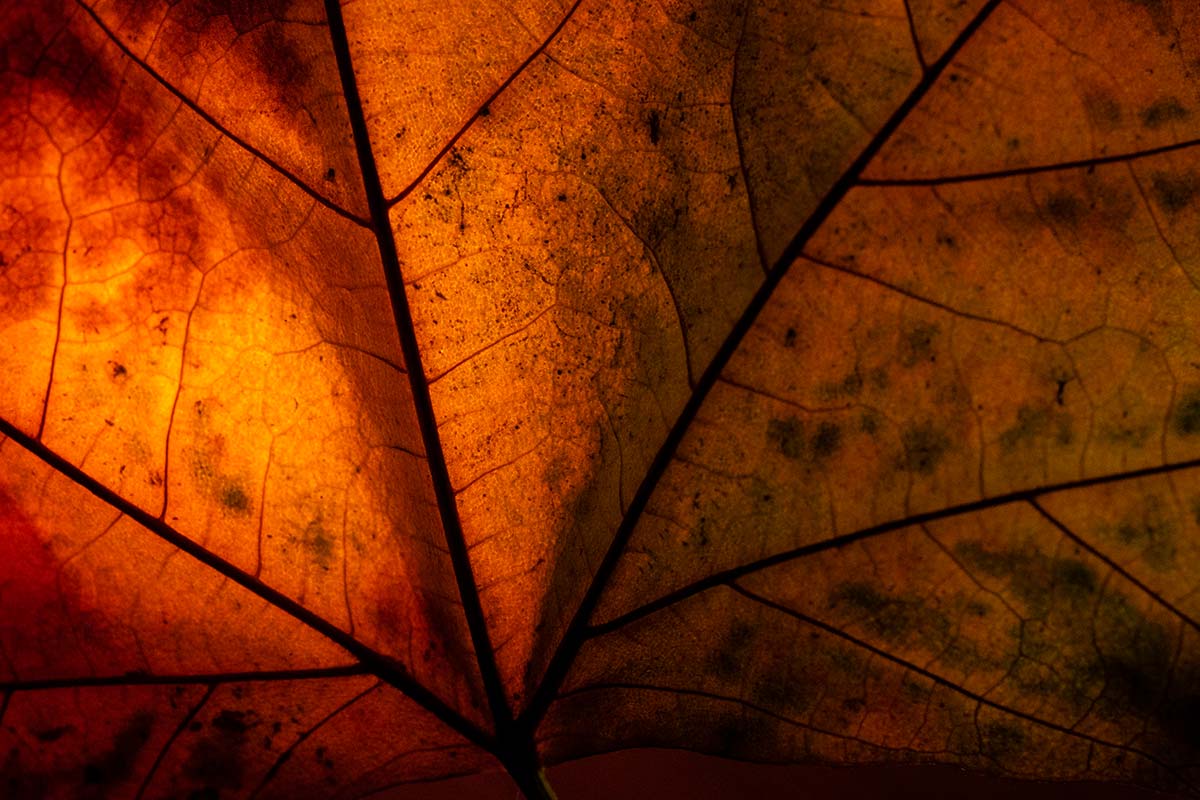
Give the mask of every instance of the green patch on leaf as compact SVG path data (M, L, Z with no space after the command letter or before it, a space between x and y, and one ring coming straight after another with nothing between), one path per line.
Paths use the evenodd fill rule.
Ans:
M800 459L804 450L803 427L799 420L792 418L786 419L772 419L768 421L767 432L767 438L779 452L789 459Z
M731 679L743 671L755 633L754 628L741 620L736 620L708 659L708 665L711 672L722 678Z
M901 365L907 368L911 368L922 362L935 360L935 353L934 342L939 333L938 325L921 323L911 326L904 330L900 344L899 359Z
M934 471L950 448L951 444L949 437L931 423L919 423L904 430L901 436L902 444L905 451L905 467L911 472L928 475Z
M1157 203L1166 211L1171 214L1180 212L1190 205L1200 189L1200 180L1192 173L1178 175L1162 172L1153 175L1151 179L1151 188Z
M1190 112L1180 103L1179 99L1173 96L1167 96L1156 101L1141 112L1140 117L1144 126L1151 129L1156 129L1172 122L1177 122L1185 120L1190 116Z
M334 555L335 542L332 536L324 527L319 519L314 519L307 526L301 539L302 543L318 566L322 569L328 571L331 567Z
M768 441L773 444L774 448L787 458L798 461L819 462L833 455L840 448L842 433L840 426L827 420L819 423L809 437L802 422L794 418L769 420L766 433Z
M1139 549L1150 568L1161 571L1175 566L1177 526L1166 510L1162 501L1156 495L1149 495L1143 502L1140 507L1124 516L1115 527L1102 529L1102 533L1108 538L1128 547Z
M1184 392L1176 406L1172 420L1175 433L1181 436L1190 436L1200 433L1200 387L1191 387Z

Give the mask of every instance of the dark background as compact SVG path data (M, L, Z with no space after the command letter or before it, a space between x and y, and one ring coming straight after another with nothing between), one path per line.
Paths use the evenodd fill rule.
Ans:
M897 800L927 800L931 798L962 798L966 800L1166 800L1176 797L1125 785L1088 782L1062 783L1032 782L986 776L949 767L869 767L771 766L734 761L682 751L639 749L592 757L551 768L548 774L560 800L641 800L712 800L718 798L803 798L807 800L856 800L860 798L893 798ZM519 795L505 775L489 774L412 786L398 795L406 800L515 800Z

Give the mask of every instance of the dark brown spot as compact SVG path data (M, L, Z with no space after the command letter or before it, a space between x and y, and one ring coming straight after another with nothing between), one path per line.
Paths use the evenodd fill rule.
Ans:
M944 432L929 423L921 423L908 428L901 434L902 442L905 452L905 466L909 471L927 475L933 472L950 448L951 442Z
M1151 181L1152 190L1157 203L1166 211L1171 214L1178 213L1191 204L1200 188L1200 182L1194 174L1173 175L1168 173L1159 172L1153 175Z
M1158 100L1141 112L1140 117L1144 126L1148 128L1155 129L1172 122L1182 121L1188 118L1191 113L1174 97L1165 97Z

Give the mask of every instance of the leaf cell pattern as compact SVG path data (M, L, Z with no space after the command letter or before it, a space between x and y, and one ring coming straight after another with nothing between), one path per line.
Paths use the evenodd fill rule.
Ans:
M553 797L542 766L619 748L654 744L764 761L937 762L1039 779L1128 781L1191 796L1200 781L1200 341L1197 324L1200 104L1195 79L1200 23L1182 1L935 0L539 0L522 4L311 0L50 0L0 8L0 787L11 797L389 797L415 782L503 767L528 797Z

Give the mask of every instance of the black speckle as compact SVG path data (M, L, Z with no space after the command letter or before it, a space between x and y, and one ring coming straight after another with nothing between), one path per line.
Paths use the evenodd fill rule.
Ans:
M792 418L785 419L772 419L768 421L767 432L767 437L784 456L791 459L798 459L802 457L804 448L803 433L803 428L799 420Z
M244 733L251 727L252 723L248 721L248 717L246 712L226 709L218 713L212 722L213 726L219 730L231 733L240 734Z
M1144 126L1153 129L1158 128L1166 124L1187 119L1190 114L1177 98L1172 96L1161 98L1141 112L1140 116Z
M790 327L785 331L784 346L790 348L794 348L796 343L797 333L795 329Z
M889 641L898 641L913 638L935 650L944 652L952 626L948 618L935 608L929 606L921 598L914 596L891 597L882 593L869 583L856 581L839 584L828 597L831 610L844 603L867 616L866 625L874 634Z
M239 485L230 483L223 488L220 495L220 501L224 507L230 511L240 515L249 512L251 505L250 499L244 489Z
M83 767L83 782L90 785L101 785L118 783L131 775L139 752L149 740L153 726L153 716L146 712L141 712L132 717L115 735L112 749Z
M486 117L490 116L490 107L485 104L479 110L478 115L481 117Z
M128 374L127 368L121 363L114 361L108 361L107 363L112 380L118 380L124 377Z
M253 712L224 709L213 718L211 733L199 739L194 745L183 768L184 774L214 796L221 789L238 789L242 785L245 769L243 752L249 730L259 723Z
M900 347L900 361L903 366L910 368L924 361L936 361L933 343L938 334L939 330L936 325L928 324L918 324L907 328L904 332Z
M327 181L334 181L336 178L336 170L330 166L327 170L323 178Z
M334 552L335 540L323 526L319 519L314 519L306 528L303 536L302 542L320 568L327 571L331 568Z
M901 437L905 453L905 466L911 472L922 474L931 474L950 448L950 441L946 434L929 423L920 423L904 430Z
M831 606L835 606L841 602L845 602L855 608L873 614L877 614L889 604L890 600L869 584L858 582L842 583L835 589L831 596Z
M1049 414L1046 409L1024 405L1017 409L1017 419L1013 425L1000 434L1000 443L1005 450L1011 450L1023 441L1038 437L1046 428L1049 421Z
M1074 227L1078 224L1084 213L1084 205L1080 199L1073 194L1063 191L1051 193L1046 202L1046 211L1052 219L1065 225Z
M1154 569L1163 570L1174 566L1176 552L1175 539L1176 525L1164 510L1162 502L1155 495L1149 495L1140 508L1127 515L1118 523L1113 534L1118 541L1127 546L1140 548L1146 563Z
M68 725L62 725L34 732L35 738L42 742L48 743L56 741L69 732L74 730L74 726Z
M1068 597L1074 600L1085 600L1095 592L1098 584L1095 571L1085 563L1074 559L1060 559L1053 562L1053 572L1056 583L1060 586Z
M1200 188L1200 184L1194 174L1174 175L1160 172L1153 175L1151 179L1151 185L1153 193L1159 205L1169 213L1178 213L1191 204Z
M1192 387L1185 391L1177 405L1173 417L1173 426L1176 433L1181 436L1189 436L1200 433L1200 387Z
M985 548L981 542L965 541L955 547L955 554L968 568L990 576L1005 579L1011 591L1037 613L1044 613L1056 598L1065 599L1071 608L1081 610L1090 606L1099 585L1095 571L1088 565L1073 558L1053 558L1035 550L992 551Z
M648 119L649 136L651 144L657 145L660 139L661 131L661 118L658 110L651 110Z
M825 458L833 454L838 449L841 439L841 430L839 426L830 422L823 422L818 427L817 431L812 440L811 446L814 456L818 458Z

